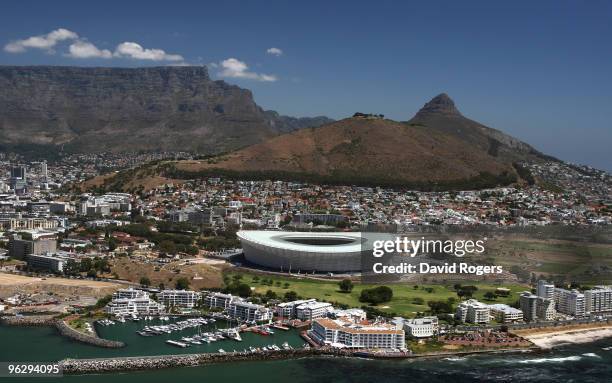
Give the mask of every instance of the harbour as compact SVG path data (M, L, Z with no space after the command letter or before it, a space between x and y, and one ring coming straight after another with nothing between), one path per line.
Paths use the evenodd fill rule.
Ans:
M426 380L430 382L482 382L490 380L532 382L552 382L565 381L572 377L579 382L599 382L612 371L612 339L604 339L588 344L562 346L546 353L526 353L471 355L459 355L433 359L389 360L376 360L365 358L343 358L323 356L299 357L281 360L259 360L255 363L245 360L233 362L181 367L173 364L174 368L80 375L66 375L61 378L37 378L36 382L102 383L110 380L114 382L145 383L204 380L211 381L292 382L300 383L328 381L341 382L371 382L385 375L385 382L398 382ZM188 357L198 348L203 351L218 354L220 347L230 353L237 342L226 340L216 344L196 346L184 349L167 345L156 337L142 337L134 332L139 326L129 321L124 324L98 329L106 336L111 336L126 343L125 348L107 349L76 342L58 335L51 327L16 327L0 326L0 339L11 347L0 347L0 359L10 361L41 361L56 362L67 358L90 359L123 357L141 359L143 355L170 355L183 354ZM273 342L281 345L281 338L286 339L295 347L299 347L303 342L295 331L279 331L268 337L245 332L240 347L260 347Z

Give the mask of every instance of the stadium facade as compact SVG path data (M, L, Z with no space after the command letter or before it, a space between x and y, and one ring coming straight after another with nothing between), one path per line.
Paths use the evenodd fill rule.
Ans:
M361 258L362 250L362 244L365 240L359 232L290 232L268 231L241 231L237 233L242 245L245 258L248 262L265 267L278 270L297 272L353 272L360 271L362 266Z

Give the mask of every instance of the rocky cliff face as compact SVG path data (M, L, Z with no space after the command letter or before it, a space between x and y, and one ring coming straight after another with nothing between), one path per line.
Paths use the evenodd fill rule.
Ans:
M177 150L217 153L256 143L280 133L328 122L327 118L295 119L264 111L256 104L250 91L224 82L211 80L205 67L98 68L40 66L30 67L0 66L0 144L7 146L22 144L54 145L73 152L101 151Z

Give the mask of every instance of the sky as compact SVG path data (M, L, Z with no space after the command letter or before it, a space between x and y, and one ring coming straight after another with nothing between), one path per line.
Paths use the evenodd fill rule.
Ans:
M447 92L465 116L512 135L557 158L612 171L612 2L606 1L304 1L163 1L46 2L22 0L3 4L0 19L0 65L145 66L174 65L208 65L211 76L252 90L259 106L293 116L325 115L339 120L356 112L382 113L395 120L409 120L424 103L439 93Z

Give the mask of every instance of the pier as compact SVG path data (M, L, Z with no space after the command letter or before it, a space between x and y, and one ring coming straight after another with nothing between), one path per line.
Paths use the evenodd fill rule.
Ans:
M252 352L227 352L194 354L129 357L86 359L66 359L59 362L64 374L84 374L140 370L148 370L179 367L183 367L232 362L249 361L294 359L298 358L329 355L337 355L329 350L311 348L307 349L273 350Z

